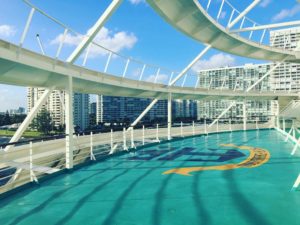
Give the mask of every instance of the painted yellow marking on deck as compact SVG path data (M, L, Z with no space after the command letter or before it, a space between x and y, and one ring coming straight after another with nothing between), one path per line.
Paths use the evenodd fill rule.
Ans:
M228 170L240 168L252 168L257 167L265 163L269 160L270 156L270 152L264 149L247 146L239 146L232 144L223 144L220 146L227 147L231 147L242 150L249 151L250 153L247 159L237 164L228 164L216 166L196 167L192 167L180 168L172 169L164 172L163 174L173 174L173 173L185 176L191 176L191 174L190 173L198 171L215 170Z

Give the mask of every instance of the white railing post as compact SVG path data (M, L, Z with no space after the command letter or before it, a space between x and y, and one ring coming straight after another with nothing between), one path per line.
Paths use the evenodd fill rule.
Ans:
M142 145L146 144L145 143L145 128L143 124L142 131Z
M32 19L33 16L35 11L35 8L31 8L31 10L27 19L25 27L23 32L21 38L19 45L21 47L22 47L28 32Z
M130 128L131 136L131 148L136 148L136 147L134 143L134 129L133 126L131 130Z
M111 154L113 151L113 146L114 148L113 143L113 129L111 129L110 141L111 149Z
M259 129L258 124L258 119L260 118L256 117L256 129L258 130Z
M204 120L204 124L205 134L208 134L207 127L207 123L205 118Z
M157 80L160 73L160 68L158 68L154 81L154 83L157 83Z
M159 137L159 124L157 124L156 129L156 141L159 142L160 142Z
M219 133L219 119L217 122L217 133Z
M192 125L192 131L194 137L195 134L195 124L193 120Z
M171 136L172 136L171 132L172 126L172 95L170 92L168 95L168 110L167 115L168 113L167 117L168 115L167 122L167 139L170 140L171 140Z
M57 51L56 54L55 58L58 59L64 43L65 41L66 36L68 32L68 28L65 28L63 36L61 40Z
M232 121L233 120L229 119L229 129L232 133Z
M286 129L285 123L285 119L284 117L282 122L283 124L283 131L287 130Z
M146 67L146 64L144 64L142 69L141 72L139 79L139 81L141 81L143 77L144 72Z
M126 142L126 129L124 126L123 131L123 150L128 150Z
M96 159L93 152L93 132L90 132L90 160L96 160Z
M110 52L108 58L104 69L104 73L106 73L108 69L112 55L112 52Z
M220 6L217 17L217 21L218 21L220 16L222 12L223 6L225 1L223 0L222 1L221 6Z
M122 77L124 78L126 75L130 61L130 59L127 59L127 60L123 73Z
M33 182L33 181L38 182L38 181L34 173L33 168L33 147L32 142L30 142L29 155L30 172L30 181Z

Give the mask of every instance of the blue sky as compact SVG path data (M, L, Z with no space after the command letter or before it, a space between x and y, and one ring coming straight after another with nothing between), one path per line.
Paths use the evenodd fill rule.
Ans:
M123 0L125 1L107 23L97 38L99 43L121 54L138 59L148 64L153 64L176 71L180 71L203 49L203 45L193 40L176 30L164 21L142 0ZM63 0L30 0L33 4L81 34L85 34L109 4L110 0ZM30 9L22 0L1 0L0 17L0 38L14 43L18 43L27 17ZM262 0L262 3L249 13L249 17L260 24L265 24L296 20L300 19L300 5L294 0L277 1L273 0ZM37 13L33 18L31 28L23 46L36 51L40 51L34 34L39 34L47 55L54 56L60 39L63 32L62 28ZM251 63L263 62L230 55L211 49L197 65L196 69ZM0 85L0 112L20 106L26 106L26 88L4 85ZM88 67L98 70L102 70L108 56L99 50L92 50L87 63ZM64 47L60 59L66 58L72 51L80 40L80 36L71 33L68 37L68 43ZM241 12L253 0L229 0ZM213 3L210 10L210 14L216 14L221 0L212 0ZM145 76L145 80L151 80L156 72L156 68L152 68ZM225 10L221 16L225 22L229 19L230 13ZM167 80L169 75L168 71L162 71L161 79ZM110 72L122 73L122 67ZM201 4L206 4L207 0L199 0ZM119 59L114 58L116 65ZM81 63L83 56L77 63ZM132 67L132 74L136 73Z

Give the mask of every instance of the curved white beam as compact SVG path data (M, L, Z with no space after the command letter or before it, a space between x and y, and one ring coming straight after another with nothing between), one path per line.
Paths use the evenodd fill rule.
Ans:
M299 53L292 51L279 49L277 48L264 45L248 40L238 35L231 33L215 21L205 10L201 5L198 0L147 0L154 10L169 23L177 29L192 38L202 43L210 44L213 48L236 55L263 60L276 61L281 61L284 59L291 62L300 62L300 57Z

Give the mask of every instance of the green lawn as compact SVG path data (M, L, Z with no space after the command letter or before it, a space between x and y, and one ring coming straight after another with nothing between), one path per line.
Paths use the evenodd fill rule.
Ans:
M26 138L29 138L40 137L44 135L40 132L36 131L25 131L23 135L22 136ZM15 132L16 131L6 130L0 130L0 136L13 136Z

